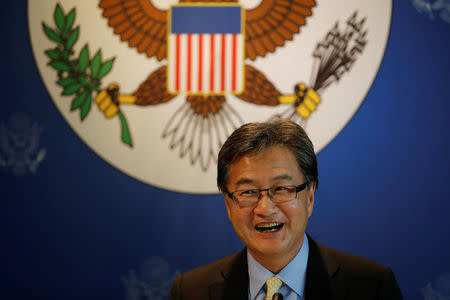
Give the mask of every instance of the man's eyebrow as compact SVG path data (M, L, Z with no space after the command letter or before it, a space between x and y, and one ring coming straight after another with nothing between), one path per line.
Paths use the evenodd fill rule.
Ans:
M292 180L293 178L292 176L286 173L282 173L272 178L272 181L283 180ZM251 184L255 183L255 180L249 178L245 178L245 177L240 179L236 182L236 186L238 186L246 184Z
M272 180L292 180L293 178L292 176L286 173L282 173L284 174L280 174L274 177Z
M254 180L253 180L249 178L244 178L246 177L239 179L236 183L237 186L245 184L249 184L254 183Z

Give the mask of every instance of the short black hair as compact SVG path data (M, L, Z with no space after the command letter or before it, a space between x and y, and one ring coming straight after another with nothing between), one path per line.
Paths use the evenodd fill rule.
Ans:
M273 146L280 146L285 147L291 151L295 157L301 172L307 182L318 184L318 172L317 161L313 145L303 128L299 125L289 120L281 119L277 119L273 121L261 123L248 123L235 130L228 138L223 145L218 155L217 184L220 191L227 191L227 186L229 179L229 169L231 164L244 155L250 153L259 153Z

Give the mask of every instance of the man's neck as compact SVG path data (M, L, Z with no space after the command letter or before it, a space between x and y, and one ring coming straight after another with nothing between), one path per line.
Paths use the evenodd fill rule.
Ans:
M278 253L273 255L269 255L261 253L256 253L248 249L249 252L256 261L274 274L278 274L284 267L290 263L300 250L304 241L304 237L299 244L299 246L291 252L286 254L280 254Z

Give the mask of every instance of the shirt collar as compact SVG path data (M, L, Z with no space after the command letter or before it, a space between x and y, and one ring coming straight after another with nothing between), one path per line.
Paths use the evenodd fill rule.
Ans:
M286 285L297 294L302 297L303 297L306 276L306 271L309 252L309 245L307 236L304 233L304 240L301 248L297 254L276 276L282 280L285 285ZM254 300L258 293L264 285L267 280L275 275L256 261L247 250L247 255L249 279L249 287L250 299Z

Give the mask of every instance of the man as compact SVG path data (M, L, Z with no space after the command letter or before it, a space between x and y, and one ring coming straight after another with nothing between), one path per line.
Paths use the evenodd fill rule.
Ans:
M402 299L401 293L391 270L372 261L325 247L310 238L305 232L307 222L313 211L315 190L318 184L318 172L316 158L312 143L300 126L287 120L277 120L270 123L253 123L244 125L231 134L219 151L217 184L224 197L229 218L237 234L247 248L235 254L215 262L180 275L176 278L169 295L169 299L323 299Z

